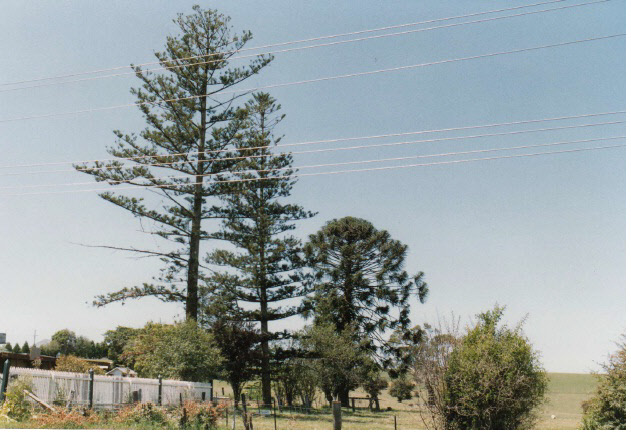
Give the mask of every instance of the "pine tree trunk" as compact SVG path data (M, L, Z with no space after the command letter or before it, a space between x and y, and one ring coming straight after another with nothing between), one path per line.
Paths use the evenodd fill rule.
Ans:
M262 336L264 339L261 345L262 352L261 367L261 374L262 394L264 405L270 405L272 401L271 396L271 379L270 364L269 360L270 356L269 344L267 340L268 328L267 318L263 319L267 314L267 305L265 301L261 306L261 328Z
M203 162L197 162L197 174L195 181L191 226L191 234L189 248L189 254L187 284L186 313L186 318L197 322L199 298L198 291L199 269L199 261L203 196ZM197 157L198 161L202 161L205 149L206 123L206 96L200 99L200 111L201 115L200 134Z

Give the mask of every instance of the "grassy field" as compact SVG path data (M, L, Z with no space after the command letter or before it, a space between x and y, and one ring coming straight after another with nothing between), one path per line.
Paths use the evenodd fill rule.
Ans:
M582 414L581 403L588 398L595 388L597 379L587 374L571 374L551 373L547 402L541 409L536 429L578 429ZM398 429L426 429L420 418L418 404L413 400L399 403L386 392L383 392L380 400L382 411L378 413L372 412L365 408L366 402L362 401L355 413L348 409L343 409L343 429L394 429L394 420L396 415ZM276 428L282 430L332 429L332 416L329 408L317 409L311 414L281 413L276 416ZM255 405L252 401L248 410L254 414L253 423L255 429L274 430L274 417L259 415ZM151 428L143 425L116 426L98 421L94 423L83 424L82 428L110 429L115 428ZM233 417L230 409L226 420L225 414L219 421L219 429L232 429ZM35 426L30 422L6 424L0 421L0 428L32 428ZM230 388L226 383L218 382L215 388L221 396L222 387L225 395L228 396ZM236 429L243 429L243 422L237 416L236 421ZM365 397L361 392L355 392L350 395L357 397Z
M581 403L588 398L595 388L597 380L590 374L577 374L549 373L550 382L547 397L547 402L541 409L536 429L575 429L579 427L582 414ZM382 409L392 408L375 414L365 409L353 413L349 410L343 409L343 429L394 429L394 416L397 416L397 429L422 429L426 428L422 422L419 413L419 405L414 401L406 401L400 404L385 391L381 396L381 405ZM299 414L287 414L277 415L276 423L278 429L332 429L332 417L329 409L324 409L318 413L309 415ZM255 429L274 429L274 421L272 416L258 416L255 411L253 422ZM226 422L225 417L220 424L220 428L226 428ZM228 428L232 428L232 418L228 417ZM237 418L237 428L243 428L242 424ZM353 392L353 396L366 396L358 392Z

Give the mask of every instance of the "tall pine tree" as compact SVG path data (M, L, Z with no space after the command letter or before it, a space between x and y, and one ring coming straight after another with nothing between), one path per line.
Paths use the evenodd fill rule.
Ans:
M338 335L352 329L357 343L361 342L366 353L388 365L387 356L398 348L389 346L384 334L388 331L398 330L407 335L409 329L410 295L414 294L423 303L428 291L422 271L410 276L404 269L408 246L392 238L386 230L378 230L367 220L351 217L330 221L316 233L310 236L309 241L305 246L305 254L313 276L314 291L305 301L305 315L313 317L315 326L334 324ZM339 391L338 396L344 406L348 405L350 386Z
M96 298L95 305L102 306L110 303L151 296L166 302L184 303L187 318L197 320L200 296L199 283L204 266L200 264L200 244L211 237L201 223L216 216L208 200L218 194L218 184L211 182L215 176L231 168L236 160L226 160L227 153L220 153L229 149L240 129L241 121L235 100L245 95L236 92L227 97L222 93L257 73L271 61L271 57L260 56L242 66L230 66L231 59L252 37L251 33L233 34L227 17L213 10L203 10L196 5L192 15L179 14L174 21L181 30L181 35L167 38L165 51L154 53L160 65L166 69L165 73L154 73L135 66L136 75L143 83L141 87L132 89L148 127L138 135L115 131L118 143L107 151L114 157L126 159L124 163L120 160L77 166L77 170L93 175L97 181L146 187L158 195L158 203L147 203L144 196L109 192L101 194L102 198L152 225L149 233L169 241L165 249L151 249L107 247L159 258L165 263L160 277L154 282L122 289Z
M269 94L257 93L246 105L248 115L242 141L239 145L238 155L243 158L237 174L229 179L235 182L224 184L224 228L217 236L232 244L232 250L218 250L209 255L208 260L210 264L228 268L215 274L211 284L219 290L226 292L238 305L233 315L243 321L254 321L260 323L261 337L261 375L264 404L271 404L271 356L270 341L282 339L285 333L270 331L270 323L301 313L300 306L277 305L285 301L295 299L305 295L301 242L289 234L295 227L296 222L315 215L294 204L285 204L280 201L290 195L295 180L291 166L293 161L292 155L285 153L273 153L271 147L280 141L273 136L274 127L285 117L279 114L280 106ZM222 208L218 208L216 212L221 213Z

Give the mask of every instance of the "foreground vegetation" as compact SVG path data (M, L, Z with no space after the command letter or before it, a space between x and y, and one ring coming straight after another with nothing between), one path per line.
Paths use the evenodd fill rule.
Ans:
M0 428L74 428L97 429L157 429L180 428L181 414L180 408L175 408L165 415L156 415L156 411L137 408L129 408L117 415L98 415L84 416L80 413L63 416L48 416L20 422L11 423L0 420ZM597 387L597 378L588 374L576 374L550 373L546 404L538 412L538 417L535 429L579 429L581 421L582 413L581 404L592 396ZM357 405L363 407L354 413L349 409L343 409L343 429L393 429L395 415L398 429L420 429L424 428L420 418L418 402L414 399L400 403L385 391L380 394L382 412L371 412L365 408L366 402ZM287 413L277 414L276 424L278 429L286 430L305 429L330 429L332 424L330 409L326 407L315 409L312 414ZM274 429L274 420L272 416L260 416L255 408L251 406L251 411L255 413L253 421L255 429ZM225 410L216 411L216 428L226 429ZM228 429L232 428L233 417L231 407L228 412ZM217 382L217 389L230 390L228 383ZM184 427L192 428L196 418L190 421ZM237 418L237 429L243 429L243 423ZM353 392L353 396L366 396L360 392ZM192 413L190 407L188 413Z

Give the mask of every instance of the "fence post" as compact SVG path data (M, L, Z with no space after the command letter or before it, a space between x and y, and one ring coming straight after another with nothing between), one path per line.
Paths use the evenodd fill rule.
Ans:
M342 428L342 422L341 405L340 401L333 401L332 403L333 419L333 429L336 430L341 430Z
M94 370L91 368L89 371L89 386L88 391L89 405L89 409L93 409L93 404L94 384Z
M3 374L2 381L0 387L0 402L1 404L4 400L9 378L10 363L10 359L7 359L4 364L3 369Z
M277 428L276 411L276 399L274 398L272 400L273 408L274 426L275 431Z
M397 418L395 414L394 419L394 430L397 430Z
M355 410L355 398L351 398L352 406L352 411L354 414Z
M162 406L162 396L163 388L162 377L160 374L158 377L158 406Z
M214 398L214 379L211 379L210 382L210 396L211 404L213 404L215 403Z

